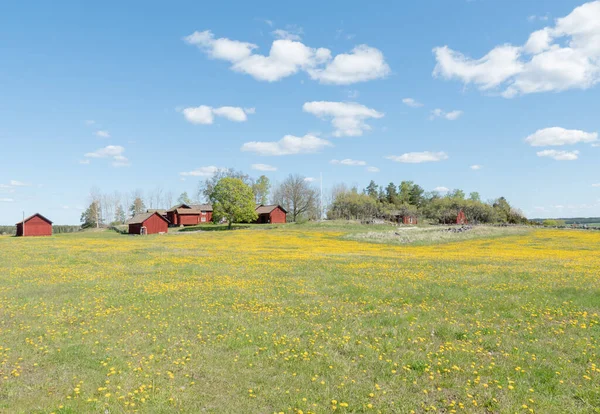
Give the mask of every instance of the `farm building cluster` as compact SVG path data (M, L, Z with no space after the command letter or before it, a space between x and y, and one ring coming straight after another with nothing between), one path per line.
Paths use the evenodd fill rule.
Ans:
M193 226L212 221L213 207L209 204L180 204L168 210L149 210L145 213L136 215L126 222L129 234L149 234L166 233L169 226ZM280 205L260 205L255 206L258 217L255 223L260 224L275 224L286 223L287 219L287 211Z

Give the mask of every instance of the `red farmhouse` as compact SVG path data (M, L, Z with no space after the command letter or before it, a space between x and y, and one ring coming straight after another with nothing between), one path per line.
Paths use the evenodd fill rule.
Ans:
M456 223L459 224L464 225L468 223L466 217L465 213L461 210L460 210L457 216L457 218Z
M191 205L181 204L172 208L166 212L167 219L175 226L188 226L197 225L201 223L206 223L212 221L212 206L208 204Z
M167 233L168 229L169 221L160 214L156 212L149 213L144 213L136 215L127 222L129 226L129 234L136 234L141 235L163 233Z
M52 222L40 214L37 213L16 224L17 227L16 236L52 236Z
M256 221L257 224L263 224L272 223L270 224L286 223L286 216L287 212L284 208L279 205L259 205L256 209L256 213L258 214L258 218Z

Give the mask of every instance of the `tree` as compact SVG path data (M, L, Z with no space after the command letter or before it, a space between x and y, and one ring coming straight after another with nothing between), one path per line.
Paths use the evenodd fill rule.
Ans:
M197 200L210 200L211 195L214 189L214 188L221 179L226 177L239 179L251 188L254 182L252 178L248 175L240 171L235 170L230 168L226 168L222 169L218 169L214 172L212 176L203 181L199 182L197 193Z
M145 212L146 208L144 202L140 197L136 197L133 202L129 209L130 212L132 217L138 214Z
M115 219L115 221L123 225L126 220L126 215L125 210L124 210L122 205L120 204L118 204L116 208Z
M479 202L481 202L481 198L479 193L477 192L471 192L469 196L469 200Z
M375 180L371 180L369 184L365 189L365 194L374 199L378 199L378 185L373 181Z
M454 189L454 190L449 193L448 193L447 197L451 199L458 200L464 200L465 198L465 194L463 190L458 189Z
M82 224L81 228L87 228L98 227L99 223L99 202L93 201L89 206L82 214L80 220Z
M402 181L399 187L398 202L401 204L408 204L410 203L411 193L414 185L412 181Z
M411 190L410 191L409 204L417 207L420 208L422 207L425 201L424 196L424 189L418 185L414 184Z
M187 192L183 192L179 197L177 201L178 201L179 204L184 204L188 205L192 203L192 202Z
M258 216L255 210L255 198L251 187L244 183L241 179L226 177L219 180L212 190L210 200L213 206L213 219L218 221L224 218L228 221L228 228L231 229L233 223L242 222L251 222L256 220Z
M394 185L391 181L386 188L386 198L388 203L393 204L396 202L397 196L397 192L395 184Z
M305 179L303 176L297 174L290 175L278 186L274 192L274 201L284 207L292 215L292 219L295 223L301 216L309 214L317 215L317 193Z
M264 175L261 175L252 186L252 188L255 198L255 202L259 204L267 204L271 186L269 178Z

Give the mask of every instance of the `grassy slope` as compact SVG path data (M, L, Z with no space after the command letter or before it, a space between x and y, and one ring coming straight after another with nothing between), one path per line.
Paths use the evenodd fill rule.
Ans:
M213 412L217 413L292 412L422 412L433 407L442 412L591 412L600 406L598 346L600 301L600 233L540 230L526 234L425 246L397 246L345 240L345 233L373 231L372 227L320 225L140 237L122 236L112 232L65 235L36 239L0 238L0 412L99 412L108 407L109 412Z

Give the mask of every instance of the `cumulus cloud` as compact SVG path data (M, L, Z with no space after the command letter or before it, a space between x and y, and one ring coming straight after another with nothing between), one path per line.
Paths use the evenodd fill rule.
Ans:
M384 114L360 104L349 102L340 102L314 101L304 103L303 107L303 111L314 115L322 119L331 119L332 126L335 127L334 136L338 137L345 136L361 136L363 132L372 129L365 121L371 118L377 119L382 118Z
M592 184L592 187L600 187L600 183L594 183L596 184Z
M194 124L202 124L206 125L213 124L215 115L216 116L222 117L234 122L243 122L247 121L247 114L255 114L255 108L245 108L226 106L215 108L204 105L196 107L189 107L182 110L183 114L187 121Z
M404 104L410 107L416 108L421 107L424 105L412 98L405 98L401 100Z
M479 170L483 167L480 165L474 164L476 165L472 165L471 164L470 169L475 170Z
M93 152L85 153L83 157L90 158L109 158L113 160L112 165L116 167L130 166L129 160L123 155L125 148L121 146L110 145L103 148L101 148Z
M340 160L334 159L330 161L330 163L335 165L356 166L366 166L367 164L366 162L361 160L346 159Z
M312 177L306 177L305 176L304 181L308 182L312 182L316 181L316 178Z
M369 172L371 172L376 173L380 171L380 169L376 167L372 166L370 166L365 169Z
M435 188L432 190L441 193L446 193L450 191L449 188L443 186L439 186Z
M279 39L295 41L300 41L301 39L302 30L294 30L290 29L286 30L281 29L277 29L270 33L275 37Z
M554 146L571 145L579 143L590 143L598 141L598 133L594 132L594 133L587 132L580 130L569 130L559 127L552 127L539 130L525 138L525 142L533 146Z
M232 71L248 74L260 81L274 82L302 71L308 73L311 78L322 83L339 84L348 84L380 78L387 76L390 70L380 50L364 45L360 45L354 48L350 53L337 55L333 58L330 50L325 48L311 48L301 43L298 34L279 29L272 33L279 38L273 42L268 56L256 53L257 45L226 38L216 38L210 30L200 32L196 31L183 39L186 43L196 46L211 58L230 62Z
M18 187L31 186L31 184L16 180L10 180L9 185L13 187Z
M404 163L417 163L432 162L436 162L448 159L448 155L444 152L432 152L427 151L423 152L412 152L403 154L399 156L393 155L384 158L397 162Z
M298 137L291 135L287 135L278 141L265 142L255 141L244 143L240 151L251 152L266 156L276 156L313 153L317 152L327 147L331 147L334 145L327 140L308 134L302 137Z
M272 171L277 171L277 168L273 166L266 164L262 164L258 163L260 164L252 164L251 167L253 170L262 171L267 171L265 172Z
M538 151L537 154L538 157L549 157L559 161L570 161L578 159L579 151L566 151L548 150Z
M110 138L110 136L111 136L109 132L105 130L99 130L96 132L96 136L103 138Z
M0 202L14 202L14 199L10 198L0 198Z
M437 47L433 49L437 63L433 73L436 77L459 80L466 84L475 84L481 91L500 90L502 96L508 98L524 94L575 89L587 89L600 82L600 1L592 1L575 8L569 15L555 20L555 24L531 33L527 41L521 47L507 44L498 46L479 59L474 59L452 49L447 46Z
M435 109L431 112L430 119L442 118L453 121L454 120L458 119L463 113L463 111L459 110L455 110L448 112L446 112L441 109L437 108L438 109Z
M188 176L197 177L210 177L214 175L214 174L222 169L218 167L214 166L206 166L204 167L200 167L188 172L181 172L180 175L184 177Z

